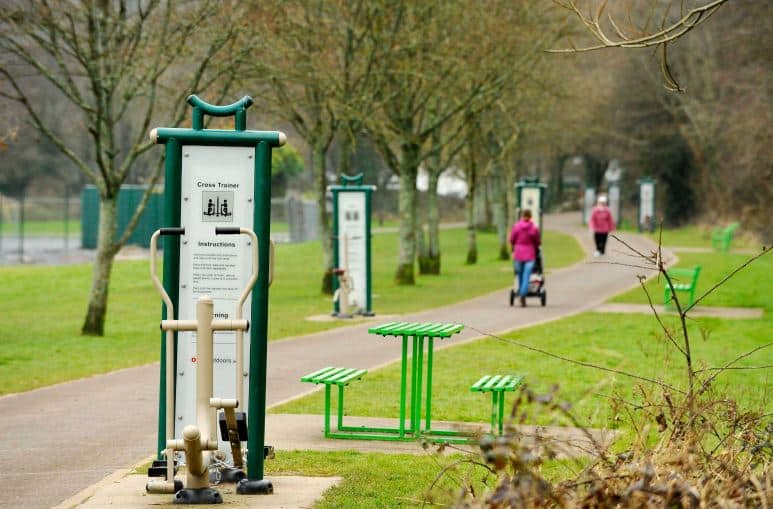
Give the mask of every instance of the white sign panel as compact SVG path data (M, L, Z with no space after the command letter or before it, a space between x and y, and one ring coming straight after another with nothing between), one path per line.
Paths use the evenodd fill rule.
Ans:
M654 218L654 182L642 182L640 185L640 207L639 224L645 226L649 226Z
M338 255L339 267L347 269L353 284L353 290L350 294L350 305L355 309L364 309L366 305L367 270L366 263L366 221L365 192L338 192Z
M186 229L180 245L179 302L179 320L194 320L197 298L207 295L213 298L215 318L230 319L234 317L236 305L243 289L251 276L251 248L248 237L241 235L215 235L215 226L224 226L253 228L253 214L254 148L243 147L184 146L182 150L181 197L180 225ZM180 439L183 427L196 422L195 394L196 393L196 332L179 332L178 339L176 382L175 435ZM236 332L225 331L214 333L213 372L214 398L236 398ZM244 357L246 366L249 357L249 333L244 333ZM243 318L250 320L250 297L243 307ZM228 442L220 441L220 449L230 457ZM248 396L248 376L243 376L245 400ZM241 408L247 408L248 401L242 401Z
M590 216L594 205L596 200L596 193L594 188L586 188L584 194L584 208L583 223L588 224L590 220Z
M610 211L616 224L620 224L620 190L619 186L615 185L610 185L608 192L609 204Z
M520 203L522 212L525 209L529 209L532 213L533 222L537 225L540 230L542 229L541 220L541 207L540 200L541 188L535 187L523 187L521 190L521 199Z

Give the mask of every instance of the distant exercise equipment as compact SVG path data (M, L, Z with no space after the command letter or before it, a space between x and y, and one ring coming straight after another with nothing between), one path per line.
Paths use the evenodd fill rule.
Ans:
M350 310L352 302L352 293L354 289L353 279L350 272L348 250L348 235L344 234L342 240L343 250L343 267L338 267L333 269L333 274L337 277L338 283L338 288L334 293L333 299L338 305L338 311L333 313L333 315L342 318L353 318ZM356 308L356 302L354 307Z
M328 191L332 194L333 214L332 234L333 254L333 285L334 295L332 315L341 318L350 318L355 314L373 317L372 302L371 245L371 205L372 195L376 188L370 185L363 185L363 174L350 176L342 174L340 184L328 186ZM344 293L348 295L348 300L343 297Z

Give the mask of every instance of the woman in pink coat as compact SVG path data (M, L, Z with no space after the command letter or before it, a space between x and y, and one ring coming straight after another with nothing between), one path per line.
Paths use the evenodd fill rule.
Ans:
M533 269L541 239L539 230L531 220L532 215L530 210L526 209L522 211L521 218L513 227L508 240L513 248L513 257L514 271L517 278L520 298L520 302L522 307L526 306L525 298L528 291L529 278Z
M597 257L605 254L605 249L609 233L615 229L615 222L607 203L607 197L602 195L598 198L596 206L592 209L589 221L589 226L594 235L594 239L596 247L596 251L593 255Z

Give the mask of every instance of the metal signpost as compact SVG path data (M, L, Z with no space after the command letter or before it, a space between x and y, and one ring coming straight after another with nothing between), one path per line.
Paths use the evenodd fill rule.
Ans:
M639 202L638 225L639 231L655 231L655 180L650 177L646 176L638 180L639 188Z
M596 200L596 192L595 188L591 187L586 187L584 192L583 213L583 224L588 224L590 220L591 211L595 204Z
M611 213L616 225L620 225L621 221L621 196L619 182L609 182L608 193L608 204Z
M538 177L533 176L531 177L525 177L516 184L516 193L517 205L520 210L529 209L532 213L532 217L539 230L543 232L543 213L546 184L540 182Z
M348 314L346 309L352 309L362 315L373 317L371 291L371 206L372 194L377 187L363 184L363 174L352 176L341 176L341 185L328 186L328 190L333 194L333 261L335 266L351 283L351 291L338 293L339 298L334 301L333 316L344 316ZM334 278L334 290L341 290L341 276ZM348 302L345 302L342 311L341 298L348 298Z
M163 285L178 312L177 320L194 320L197 298L206 295L213 297L215 318L232 319L234 303L251 275L251 242L248 236L215 236L215 227L242 227L254 231L258 240L258 278L245 306L244 318L249 321L249 330L243 345L245 358L249 359L248 369L243 372L242 391L236 389L236 333L220 332L214 337L214 392L218 398L235 398L239 391L245 395L239 407L247 412L248 443L247 478L238 485L238 494L272 493L271 481L263 480L264 469L268 296L272 260L270 238L270 202L271 150L285 144L285 135L277 131L246 131L246 110L253 102L249 96L227 106L210 105L192 94L187 101L193 108L192 129L176 128L156 128L151 131L151 138L165 147L165 227L185 227L185 234L176 242L167 242L163 254ZM175 436L179 439L185 426L195 422L196 334L192 332L178 332L176 340L176 356L167 360L163 346L161 350L158 451L164 450L165 388L167 383L175 383ZM235 131L203 129L203 116L235 117ZM175 362L175 380L165 380L166 362ZM226 456L230 456L230 442L221 439L218 447Z

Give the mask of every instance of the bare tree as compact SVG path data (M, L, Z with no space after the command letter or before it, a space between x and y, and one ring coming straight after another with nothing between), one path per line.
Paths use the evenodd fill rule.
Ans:
M416 256L416 183L419 167L436 157L438 152L449 149L457 142L472 143L464 137L469 133L462 119L486 108L509 86L515 86L513 76L528 69L529 61L521 56L540 44L534 42L536 33L544 28L543 11L535 2L524 2L515 7L508 2L401 2L386 9L382 27L397 27L389 32L383 30L375 32L373 45L395 47L388 60L380 61L380 72L383 77L377 113L367 120L367 129L391 169L400 176L399 209L400 220L398 261L395 279L398 284L414 284L414 264Z
M366 37L379 14L378 6L366 0L347 1L343 0L327 1L276 0L257 4L251 10L255 42L251 44L256 55L250 70L244 77L266 90L265 106L270 113L291 124L310 148L314 188L319 210L318 221L323 254L322 292L332 293L332 256L331 227L326 208L326 190L328 183L327 153L333 141L339 134L346 143L350 140L349 131L356 131L363 115L367 115L371 98L370 86L375 62L381 50L365 44ZM348 149L341 159L348 162Z
M124 233L117 239L117 199L121 186L138 160L153 144L146 135L156 112L165 104L175 105L164 124L178 126L185 117L185 95L216 89L221 93L228 89L239 53L234 46L241 27L232 21L239 18L234 11L238 3L207 0L180 3L160 0L110 1L19 0L6 2L0 13L0 96L22 105L32 126L52 142L98 190L100 198L100 219L98 244L87 311L82 328L83 335L103 335L107 308L109 283L114 257L132 232L155 184L161 175L159 160L148 182L148 191ZM56 89L58 95L54 100L68 102L76 113L68 130L59 130L42 112L42 105L31 97L28 88L31 79L43 79ZM84 136L90 139L90 154L86 157L73 148ZM121 137L127 125L131 127L129 141Z
M551 50L555 52L582 52L610 48L635 48L658 47L661 53L661 71L667 88L674 91L683 91L671 71L668 58L668 46L706 21L730 0L703 0L690 9L686 0L671 0L664 2L660 0L650 0L647 6L638 5L638 13L633 12L633 4L629 5L627 13L623 14L624 21L616 20L616 16L607 11L609 0L553 0L556 4L577 16L596 43L592 44L576 46L570 41L572 48Z

